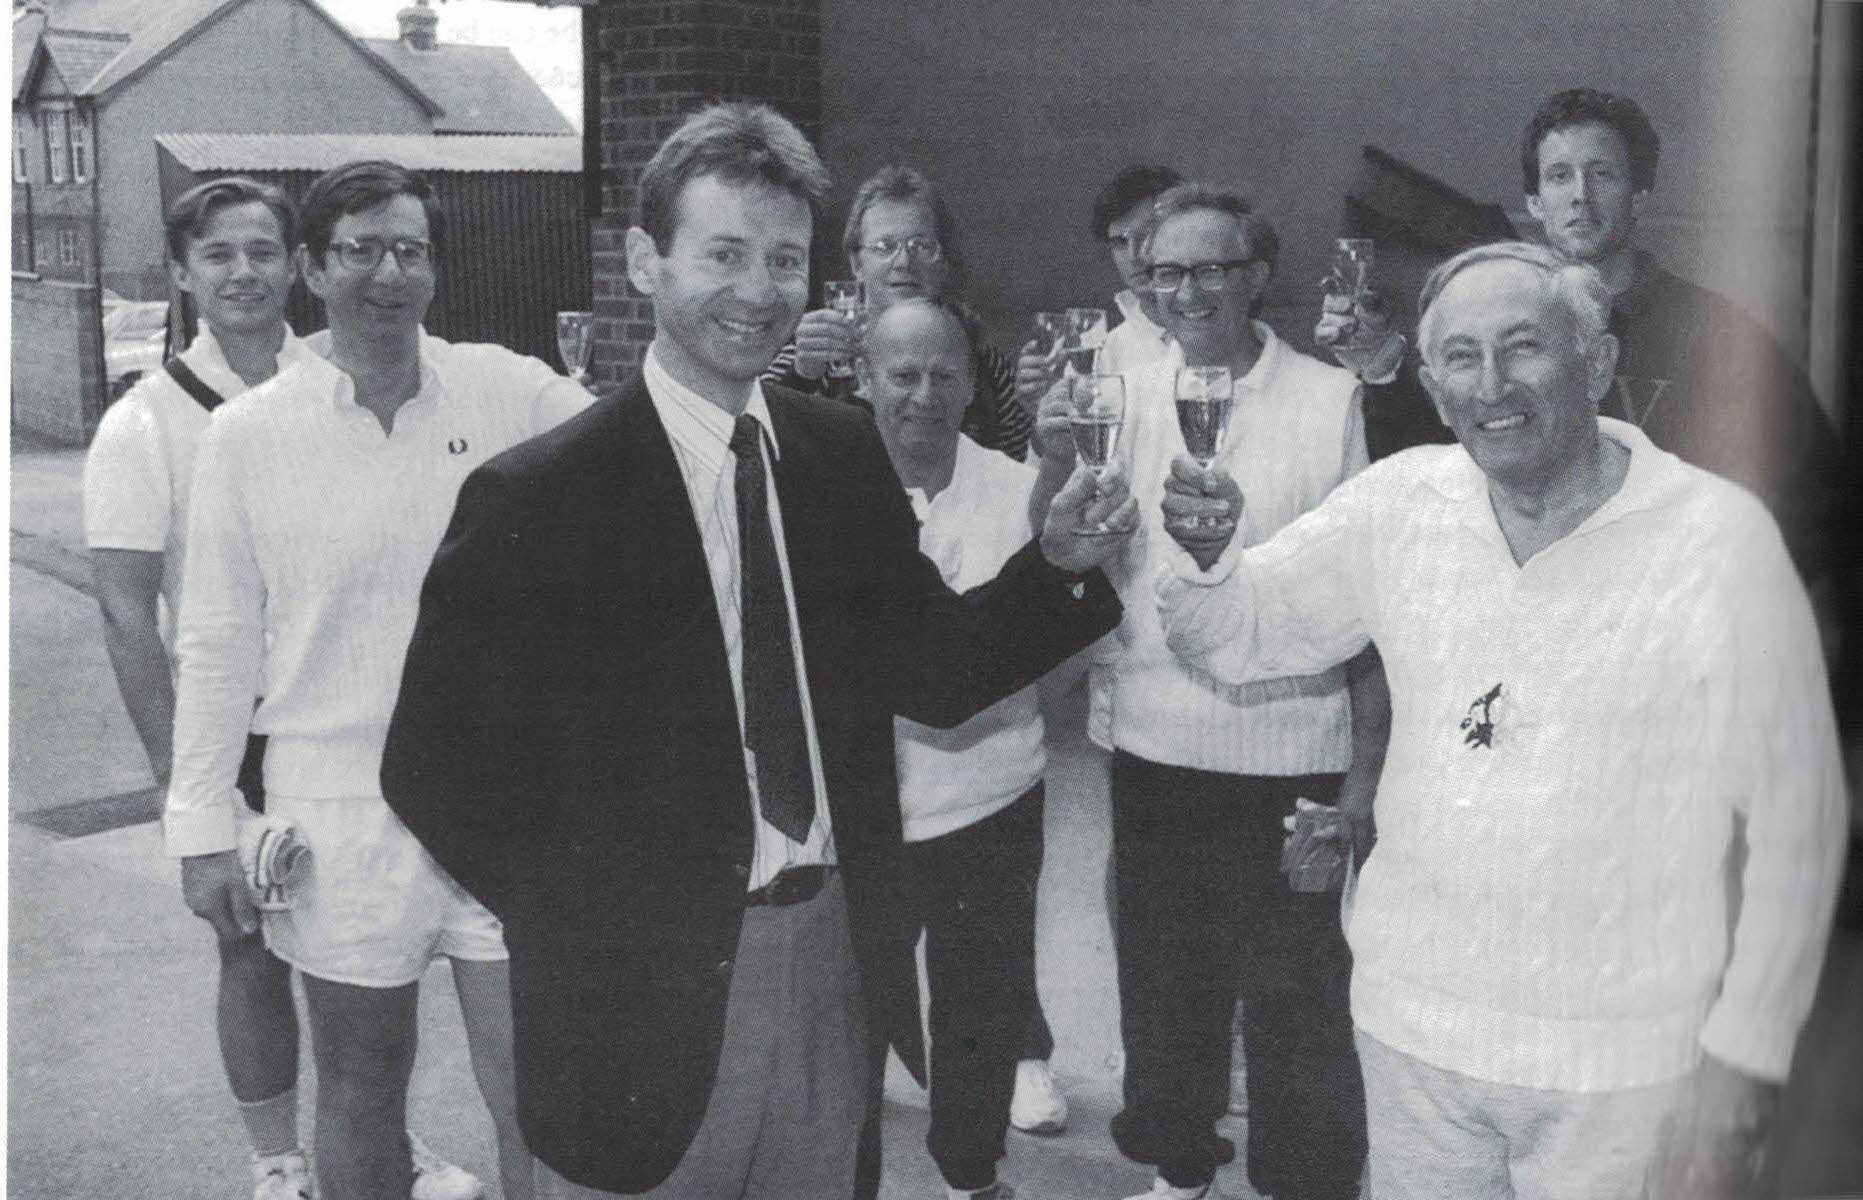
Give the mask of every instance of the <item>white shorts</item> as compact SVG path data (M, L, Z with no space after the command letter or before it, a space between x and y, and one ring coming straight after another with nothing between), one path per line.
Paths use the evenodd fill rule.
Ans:
M265 941L275 955L311 977L367 987L398 987L417 981L437 955L473 961L503 961L508 957L499 920L441 870L380 796L306 799L270 794L266 814L291 821L314 854L311 880L288 910L264 914Z

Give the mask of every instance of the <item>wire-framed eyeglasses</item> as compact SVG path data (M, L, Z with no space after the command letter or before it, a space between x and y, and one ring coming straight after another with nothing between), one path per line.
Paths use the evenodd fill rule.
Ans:
M903 249L911 259L921 262L933 262L939 260L942 254L942 246L935 237L915 236L905 239L888 236L881 236L863 244L860 249L865 253L881 259L891 260Z

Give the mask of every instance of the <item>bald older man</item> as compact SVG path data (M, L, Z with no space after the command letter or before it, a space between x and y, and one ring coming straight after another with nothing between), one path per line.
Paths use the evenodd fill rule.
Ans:
M1179 559L1158 586L1167 641L1186 662L1230 682L1322 670L1376 641L1387 666L1394 709L1390 753L1374 804L1380 841L1364 865L1346 930L1354 958L1351 999L1368 1102L1372 1194L1385 1198L1713 1198L1749 1195L1772 1111L1817 982L1843 847L1844 785L1817 633L1777 525L1754 496L1658 448L1635 425L1598 416L1617 361L1606 287L1596 270L1529 243L1502 243L1462 253L1433 272L1422 293L1423 382L1459 446L1416 447L1375 464L1261 546ZM1233 481L1179 459L1166 505L1168 528L1204 511L1233 513L1241 498ZM1738 845L1745 858L1731 940L1726 862Z
M925 933L930 1016L930 1128L927 1143L951 1197L1009 1198L1014 1190L997 1177L1020 1059L1047 1060L1054 1045L1037 996L1035 969L1035 897L1043 858L1044 728L1035 687L1031 684L952 729L937 729L903 717L894 718L910 922ZM958 310L938 302L913 298L890 305L867 332L857 372L890 458L920 521L920 550L938 566L948 587L961 590L990 579L1031 536L1031 506L1042 508L1066 479L1068 465L1057 460L1041 470L982 447L959 432L974 386L970 333Z

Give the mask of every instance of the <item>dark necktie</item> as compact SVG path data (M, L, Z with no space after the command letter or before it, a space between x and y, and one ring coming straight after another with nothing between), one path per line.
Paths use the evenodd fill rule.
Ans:
M757 789L763 819L794 841L805 842L814 817L815 796L791 640L787 606L767 502L760 425L753 417L739 415L730 444L736 459L735 484L740 543L740 609L746 742L754 756Z

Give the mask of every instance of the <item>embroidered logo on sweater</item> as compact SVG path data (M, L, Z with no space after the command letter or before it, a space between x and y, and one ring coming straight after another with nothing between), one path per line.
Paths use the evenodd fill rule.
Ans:
M1494 704L1501 694L1503 685L1498 682L1494 687L1470 704L1467 715L1461 720L1459 728L1465 732L1464 743L1470 749L1481 747L1492 750L1495 727L1492 710Z
M455 456L464 454L468 448L468 443L466 439L462 437L460 438L450 439L447 444L448 451Z

